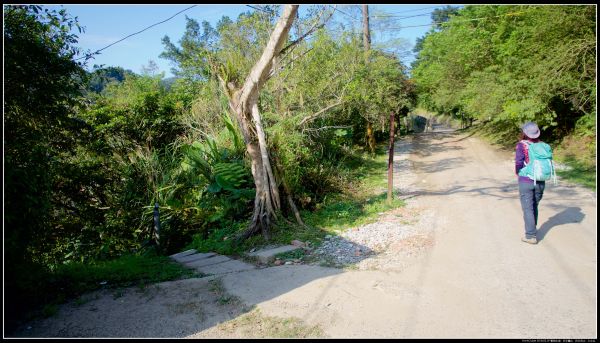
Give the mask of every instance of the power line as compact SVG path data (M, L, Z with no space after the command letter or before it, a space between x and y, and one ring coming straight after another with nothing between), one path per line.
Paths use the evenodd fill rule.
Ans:
M273 11L268 11L264 9L257 7L255 7L251 5L245 5L248 7L255 9L259 11L261 11L265 13L271 14L275 14L274 13Z
M473 21L482 20L493 18L496 18L506 16L516 15L521 14L526 12L524 11L520 11L522 12L517 12L509 13L501 15L489 17L485 17L469 19L465 20L457 20L452 22L452 24L457 23ZM449 24L449 22L432 22L431 24L421 25L406 26L402 26L397 28L386 28L386 30L398 30L406 28L419 27L430 26L438 24Z
M408 16L401 16L395 15L388 13L379 14L373 15L373 17L392 18L398 18L398 20L416 17L423 16L427 16L432 14L436 11L434 11L426 13ZM396 13L403 13L401 12L393 12ZM440 7L442 6L438 6L436 7Z
M79 60L84 58L88 58L95 54L97 54L101 51L106 49L111 46L116 44L132 36L136 35L145 31L155 26L165 22L173 18L181 13L186 11L192 8L197 6L198 5L193 5L183 10L178 12L170 17L162 21L149 26L142 30L131 34L109 45L94 52L94 53L89 54L74 60Z
M383 14L381 15L372 15L372 17L377 18L377 17L386 18L397 18L397 20L405 19L410 18L422 16L427 16L432 14L434 12L430 12L428 13L423 14L408 16L399 16Z
M385 12L381 14L374 14L369 16L374 17L385 17L394 18L398 17L399 19L403 19L415 17L422 16L430 15L433 11L428 13L415 15L408 16L400 15L396 15L398 14L411 12L418 11L427 10L433 8L437 8L442 7L444 6L431 6L433 7L429 7L423 8L397 12ZM353 19L358 20L360 19L357 19L352 17Z
M390 12L390 14L395 14L406 13L418 11L434 8L442 7L444 6L431 6L433 7L428 7L419 9L415 9L411 10L396 12Z
M330 5L328 6L332 7L335 10L341 13L354 20L355 21L363 21L360 19L358 19L342 11L336 7L334 7Z
M428 16L432 14L434 12L430 12L428 13L415 15L407 16L399 16L388 14L378 14L370 15L370 17L375 18L398 18L394 20L401 20L416 17L424 16ZM355 21L362 21L362 19L358 19L336 8L333 8L336 10L350 18ZM395 13L403 13L401 12L392 12ZM441 6L437 6L435 7L439 7ZM420 9L418 10L422 10L424 9ZM429 8L424 8L427 9Z

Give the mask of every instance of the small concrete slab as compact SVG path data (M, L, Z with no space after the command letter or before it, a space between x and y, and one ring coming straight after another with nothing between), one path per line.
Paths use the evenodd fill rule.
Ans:
M170 254L170 258L177 260L179 258L193 254L195 254L197 251L195 249L191 249L186 251L185 251L171 255Z
M229 257L221 255L217 255L215 256L201 259L197 259L192 261L184 262L183 264L188 267L194 268L201 271L200 268L205 266L226 262L231 260Z
M255 266L247 263L236 260L232 260L224 262L205 266L196 269L206 274L224 274L249 270L256 269Z
M293 245L280 246L280 247L265 249L246 254L251 257L257 257L259 261L263 263L267 263L275 259L274 255L296 250L301 248Z
M217 255L217 254L213 252L208 252L210 253L198 253L181 257L180 258L176 258L176 262L177 261L181 263L186 263L209 258L213 257L213 256Z

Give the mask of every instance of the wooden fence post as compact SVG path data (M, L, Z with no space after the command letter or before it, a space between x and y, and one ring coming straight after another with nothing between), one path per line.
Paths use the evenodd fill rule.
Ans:
M155 203L154 210L154 238L156 242L157 246L160 252L160 226L159 211L159 207L158 203Z
M388 172L388 186L387 199L388 205L391 205L393 196L393 166L394 144L394 112L391 112L390 119L390 138L389 149Z

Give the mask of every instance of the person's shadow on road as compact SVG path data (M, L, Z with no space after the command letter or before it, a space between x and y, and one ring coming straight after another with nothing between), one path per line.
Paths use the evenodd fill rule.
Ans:
M582 221L585 216L585 214L581 212L581 208L577 207L568 207L557 214L549 218L540 228L537 235L538 241L542 240L549 231L556 226L564 224L573 223L578 223Z

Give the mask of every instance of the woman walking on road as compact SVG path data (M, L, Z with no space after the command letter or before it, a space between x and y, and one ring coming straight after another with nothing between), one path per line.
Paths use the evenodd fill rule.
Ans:
M528 177L519 175L519 171L526 166L530 162L528 150L529 144L539 142L540 131L536 123L531 122L524 124L516 147L515 164L515 171L518 177L520 201L523 212L523 216L525 225L525 234L521 241L531 244L537 244L537 233L538 207L539 203L542 198L546 182L537 180L535 181Z

